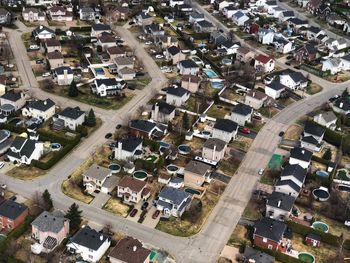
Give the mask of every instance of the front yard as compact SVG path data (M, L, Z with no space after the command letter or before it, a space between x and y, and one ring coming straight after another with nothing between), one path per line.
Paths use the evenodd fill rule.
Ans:
M6 172L6 175L13 177L17 179L24 180L32 180L46 174L46 171L43 170L35 167L29 166L25 166L24 165L17 167L17 166Z
M128 205L121 203L123 202L119 199L111 197L104 205L102 209L103 209L114 214L124 217L128 217L127 216L129 212L130 208Z

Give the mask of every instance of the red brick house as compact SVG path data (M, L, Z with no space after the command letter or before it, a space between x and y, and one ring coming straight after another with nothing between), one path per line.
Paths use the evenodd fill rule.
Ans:
M29 211L27 206L18 203L9 199L5 201L0 205L0 229L14 229L16 228L23 223L28 215Z
M321 237L315 234L311 233L310 233L306 236L305 241L305 243L310 246L317 247L319 247L321 243Z
M300 63L309 62L315 60L317 57L317 50L313 45L307 44L305 45L296 51L294 56L296 61L297 61Z
M253 240L254 244L259 247L276 251L284 252L291 247L291 231L288 229L286 224L280 221L277 221L270 218L265 217L255 223L254 228Z

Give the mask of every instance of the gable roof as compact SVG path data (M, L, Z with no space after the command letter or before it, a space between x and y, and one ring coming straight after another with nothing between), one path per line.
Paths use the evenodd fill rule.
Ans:
M173 56L181 52L181 51L178 47L174 46L171 46L167 49L168 53L169 53Z
M282 240L283 236L287 229L287 225L284 223L280 221L274 220L270 218L264 217L255 223L254 227L255 229L254 234L263 237L267 238L276 242L280 242Z
M114 60L114 62L118 65L133 65L134 63L133 59L128 57L116 57Z
M272 60L274 59L272 58L271 57L260 54L256 57L255 56L255 60L256 60L264 64L266 64Z
M33 33L37 35L44 31L46 31L52 34L56 33L54 32L55 31L45 26L41 25L37 27L33 30Z
M52 47L61 46L61 44L59 40L55 39L48 39L45 41L45 45L48 47Z
M198 21L196 22L197 26L199 26L203 28L207 28L214 27L214 25L210 22L206 20L200 20L202 21Z
M28 105L28 109L29 108L35 109L41 111L46 111L52 107L56 105L55 104L51 99L47 99L45 100L37 100L32 102Z
M293 158L307 162L311 162L312 152L300 147L296 147L292 149L291 149L290 153L290 157Z
M80 229L70 240L70 243L75 243L80 245L81 246L91 249L95 251L99 249L103 243L107 241L110 242L111 238L108 236L102 233L100 233L93 229L88 226L84 226L86 227Z
M282 172L281 177L282 180L284 178L282 177L290 176L290 175L296 178L299 182L304 183L307 173L307 169L305 169L299 165L297 164L292 164L294 165L289 164L287 165L286 165Z
M18 216L22 215L23 212L28 209L26 205L18 203L9 199L0 204L0 216L7 218L11 220L15 220Z
M275 186L284 186L288 185L289 186L295 191L299 193L301 189L302 188L293 181L289 179L285 180L279 179L276 184Z
M161 102L157 102L152 106L152 110L154 110L157 105L158 107L159 112L164 113L162 114L166 114L168 115L174 112L176 108L176 107L167 103L163 101L159 101Z
M55 51L47 53L47 55L46 55L49 60L56 59L63 59L63 56L61 52L59 51Z
M194 61L190 59L186 59L186 60L179 61L179 63L182 67L187 68L197 68L199 67Z
M95 31L110 31L111 29L110 25L105 24L101 23L96 24L92 25L92 29Z
M265 253L247 246L246 245L244 252L244 256L247 261L248 259L247 263L250 260L254 260L254 262L259 263L273 263L275 262L275 258Z
M156 123L145 120L131 120L129 124L129 127L135 129L147 132L151 132L156 126Z
M298 82L303 83L308 82L308 79L300 72L292 71L294 72L289 72L285 74L282 75L287 75L291 77L291 79L296 83L300 83Z
M15 102L21 99L22 98L22 94L19 92L8 92L1 96L2 99L5 99L10 101Z
M329 111L321 113L320 114L325 121L326 122L328 123L333 121L336 120L337 120L337 116L335 115L333 111Z
M174 205L179 205L186 199L190 197L190 194L181 189L174 188L172 187L166 186L160 191L159 196L160 197L169 200L171 200Z
M173 87L169 87L167 90L167 94L173 95L179 97L183 97L184 95L189 93L190 92L186 89L182 87L174 86Z
M129 152L133 152L139 145L143 143L143 140L141 138L131 137L127 137L129 138L125 138L118 141L122 143L122 150L128 151Z
M239 114L245 116L252 114L253 110L252 107L249 106L245 104L239 103L237 104L233 107L232 112L233 113Z
M119 82L114 78L108 78L106 79L95 79L96 83L96 84L98 87L102 85L109 86L116 86L121 82Z
M222 140L217 138L210 138L206 140L203 146L203 148L214 149L214 147L216 151L221 151L225 148L226 144L227 143Z
M319 125L314 123L314 122L309 121L305 123L304 132L320 137L322 137L323 136L325 132L325 128Z
M289 195L286 195L286 194L274 191L267 197L266 201L266 205L267 205L286 211L291 211L295 201L295 198Z
M211 166L208 165L204 163L192 160L185 166L185 173L186 171L203 176L204 175L209 171L211 170Z
M265 85L267 87L272 89L276 91L278 91L286 89L286 86L285 86L278 81L275 80L270 83Z
M222 119L218 118L215 123L213 127L215 129L216 129L231 133L238 130L238 124L235 122L229 119Z
M183 75L181 79L181 81L193 83L199 83L201 79L199 76L195 75Z
M40 231L43 232L50 232L57 233L61 231L64 227L64 223L69 220L63 217L65 216L47 212L49 211L44 211L30 224L34 226Z
M75 120L82 116L83 115L85 115L85 112L79 109L81 108L77 107L73 108L71 107L67 107L57 115L61 116Z
M333 102L333 105L338 108L345 111L350 111L350 98L346 97L341 97L339 98Z
M128 188L135 192L139 193L145 187L147 183L144 181L139 180L134 178L130 176L124 176L120 181L119 180L118 187Z
M142 243L138 240L132 237L128 237L121 239L109 254L109 258L114 258L122 262L129 263L142 263L146 261L146 260L149 256L151 252L150 250L143 247Z
M258 90L251 90L247 93L246 97L247 96L254 98L258 100L263 100L268 97L267 96L265 93L264 93Z
M88 168L88 170L83 173L83 175L88 177L93 178L97 180L102 181L108 176L111 174L111 170L107 168L100 166L95 163Z
M73 74L73 70L70 67L62 66L61 67L55 68L54 71L56 75L64 75L66 70L67 74Z

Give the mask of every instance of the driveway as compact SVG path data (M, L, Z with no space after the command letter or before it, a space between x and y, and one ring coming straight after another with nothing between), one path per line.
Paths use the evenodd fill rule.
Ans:
M151 228L155 228L159 221L160 217L160 215L155 219L152 218L153 213L157 210L156 207L152 206L151 207L148 211L144 220L142 224L146 226Z
M90 205L98 208L102 208L103 206L111 197L110 195L109 195L101 192L97 194L93 194L95 195L95 197L91 203L90 204Z

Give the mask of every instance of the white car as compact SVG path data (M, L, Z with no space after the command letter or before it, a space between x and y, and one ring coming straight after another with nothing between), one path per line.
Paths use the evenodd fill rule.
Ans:
M7 185L6 184L2 184L1 187L2 189L6 189L7 187Z
M151 45L153 43L151 41L147 41L146 43L145 41L145 45Z
M0 169L4 167L5 163L4 162L0 162Z
M258 173L259 175L263 175L264 171L264 169L262 168L260 169L259 169Z
M163 55L159 54L155 56L155 58L160 59L164 57Z
M41 48L37 45L30 45L29 48L31 50L36 50Z
M49 77L51 75L50 72L46 72L42 74L42 77Z

